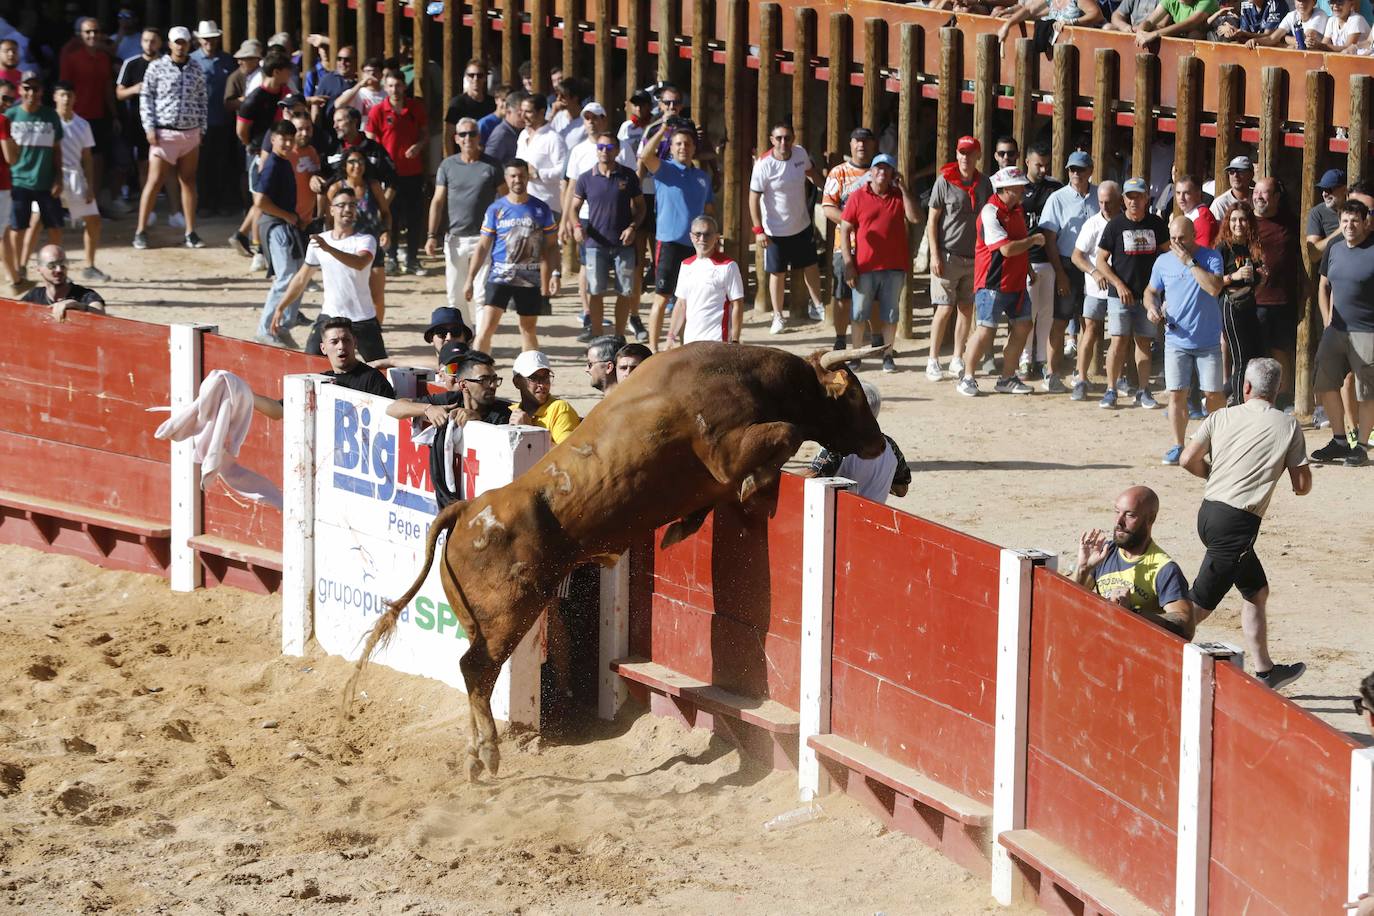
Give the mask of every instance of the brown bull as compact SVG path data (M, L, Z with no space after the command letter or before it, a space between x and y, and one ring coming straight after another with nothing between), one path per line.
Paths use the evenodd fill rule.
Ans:
M577 565L591 561L613 563L637 534L672 522L663 539L666 547L698 530L712 507L729 499L759 505L761 494L776 486L783 465L805 440L815 441L835 452L879 456L886 445L857 380L843 362L880 349L818 354L806 360L777 349L716 343L696 343L653 357L613 390L572 435L511 484L443 509L431 525L424 568L408 593L390 604L371 632L348 688L350 696L371 654L394 632L399 616L420 589L433 561L438 534L449 532L440 575L446 595L471 643L459 662L469 697L471 724L467 770L472 780L485 768L496 774L500 759L490 699L502 665L555 596L556 587Z

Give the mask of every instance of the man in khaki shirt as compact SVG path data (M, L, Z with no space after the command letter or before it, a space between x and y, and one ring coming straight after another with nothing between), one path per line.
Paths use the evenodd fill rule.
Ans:
M1302 434L1297 422L1272 406L1281 382L1281 366L1272 358L1251 359L1245 371L1244 403L1212 413L1197 431L1180 458L1180 466L1206 482L1198 519L1198 534L1207 549L1191 593L1199 622L1213 611L1234 584L1242 594L1242 626L1247 652L1253 661L1257 679L1275 690L1293 682L1305 672L1305 663L1274 664L1268 653L1266 605L1269 589L1266 575L1254 548L1262 519L1278 480L1286 469L1295 495L1307 495L1313 482Z

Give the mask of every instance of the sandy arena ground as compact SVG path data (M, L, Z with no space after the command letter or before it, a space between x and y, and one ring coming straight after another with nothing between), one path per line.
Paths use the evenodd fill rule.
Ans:
M318 653L302 661L279 657L278 602L225 589L173 596L160 579L99 571L66 557L0 547L0 571L12 587L3 611L0 663L10 674L0 689L0 899L10 911L295 912L307 905L360 913L659 911L965 913L994 911L983 884L909 838L885 833L849 800L827 798L824 818L781 834L764 834L762 822L796 806L790 778L753 769L728 745L648 717L618 722L573 743L507 738L502 778L496 785L467 786L458 770L466 713L450 691L432 682L372 668L351 722L334 715L348 666ZM899 374L864 371L884 392L883 429L897 439L916 473L902 507L1001 544L1058 550L1067 569L1081 529L1110 525L1114 495L1132 483L1150 484L1163 498L1156 538L1192 576L1203 552L1193 529L1201 482L1158 461L1169 442L1164 411L1102 410L1055 395L963 397L924 378L924 320L918 340L899 343ZM1374 538L1358 514L1370 471L1322 467L1309 498L1277 493L1259 547L1272 583L1271 647L1279 661L1306 660L1310 673L1285 693L1338 728L1358 729L1348 698L1374 663L1374 629L1362 623ZM115 279L100 287L114 314L146 321L216 323L224 334L250 338L267 285L230 248L130 250L131 224L110 223L99 264ZM444 295L441 263L432 277L391 280L386 331L392 354L426 362L431 351L418 336ZM573 300L564 297L540 341L556 364L556 390L584 413L597 402L587 383ZM749 316L744 337L803 353L829 344L829 330L810 324L771 338L761 317ZM1238 599L1233 594L1199 632L1200 638L1239 642ZM498 363L505 377L519 341L508 321L496 343ZM201 235L219 247L232 227L222 219L202 225ZM161 224L149 233L155 247L180 240ZM1328 436L1312 430L1310 448Z

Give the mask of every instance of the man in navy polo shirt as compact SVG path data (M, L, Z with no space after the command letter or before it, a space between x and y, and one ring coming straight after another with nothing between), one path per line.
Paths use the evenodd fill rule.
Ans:
M1028 234L1021 202L1029 181L1020 169L1013 166L1002 169L990 178L994 193L977 216L975 252L975 306L977 329L970 336L964 356L964 375L957 385L958 393L972 397L980 393L972 372L980 365L985 351L992 346L1000 315L1005 312L1009 323L1007 342L1003 353L1002 372L995 386L998 393L1031 394L1033 389L1017 376L1015 369L1031 328L1031 311L1027 290L1030 248L1046 244L1042 233Z
M623 335L626 321L633 302L635 267L634 241L645 210L644 199L636 173L616 161L620 146L614 133L603 131L596 136L596 164L576 180L569 212L575 215L586 202L588 213L585 229L581 220L572 219L574 233L579 243L585 244L590 330L594 337L603 334L604 298L612 289L617 295L614 319L615 334Z
M682 262L696 252L690 241L690 228L693 220L702 215L715 215L711 177L703 170L691 164L696 151L696 133L684 127L673 131L670 142L670 159L660 159L659 145L666 126L666 122L644 140L639 161L654 178L656 211L655 292L650 324L650 347L657 351L667 301L675 289Z

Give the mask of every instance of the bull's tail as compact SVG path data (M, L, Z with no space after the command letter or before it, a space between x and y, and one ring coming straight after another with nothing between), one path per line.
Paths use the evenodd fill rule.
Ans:
M355 670L345 686L343 707L345 714L352 703L360 678L374 652L385 647L394 633L400 615L419 591L428 575L433 563L439 533L451 531L466 503L460 499L441 510L432 523L428 534L424 566L408 591L401 597L388 603L387 607L367 636Z

